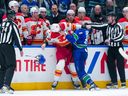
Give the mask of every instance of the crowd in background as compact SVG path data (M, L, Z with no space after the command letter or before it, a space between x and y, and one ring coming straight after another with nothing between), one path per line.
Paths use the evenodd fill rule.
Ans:
M15 0L19 3L15 6L19 7L17 9L12 7L16 5L12 4L12 6L8 6L8 2L12 0L6 0L6 2L3 0L0 1L1 9L3 8L3 10L11 8L15 10L16 10L17 16L20 19L16 21L19 25L19 30L21 26L21 40L24 45L39 44L41 44L42 40L40 39L45 38L41 36L38 33L45 31L46 29L50 27L51 24L56 23L63 22L63 20L65 20L71 23L80 23L84 21L84 23L87 22L92 23L90 22L99 23L107 23L106 16L108 13L112 11L116 13L117 15L117 21L121 18L125 17L123 13L123 8L127 6L128 6L128 1L126 0ZM106 38L106 36L104 30L101 30L91 29L92 32L91 32L89 40L89 44L93 45L98 44L103 45L105 44L104 41ZM27 37L25 31L29 31L27 32L30 33ZM86 9L82 9L78 10L80 7ZM22 20L20 22L21 16L23 16ZM33 22L33 28L30 28L30 25L31 27ZM33 14L33 12L37 12L37 14ZM42 23L44 27L43 28L41 27ZM36 9L33 8L37 8L38 9L38 13ZM39 32L34 32L34 30L38 31ZM68 10L73 10L73 12L72 12ZM27 26L25 29L24 26ZM85 14L81 14L81 12L83 13ZM21 25L18 23L22 23ZM3 21L5 18L4 16ZM39 36L34 36L37 35ZM39 27L39 31L38 29ZM35 38L35 42L34 40Z

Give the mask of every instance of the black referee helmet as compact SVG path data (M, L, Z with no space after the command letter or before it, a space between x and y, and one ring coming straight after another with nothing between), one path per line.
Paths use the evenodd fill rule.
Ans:
M107 17L112 17L112 21L116 21L117 23L117 17L115 13L116 12L111 11L113 12L109 12L107 15ZM108 20L108 22L109 22L109 21ZM111 21L111 23L112 23L112 22Z
M7 18L10 19L15 17L16 15L15 11L13 10L8 10L7 13Z

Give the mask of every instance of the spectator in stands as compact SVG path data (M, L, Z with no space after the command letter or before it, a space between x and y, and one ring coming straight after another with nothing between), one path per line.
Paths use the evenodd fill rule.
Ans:
M115 2L117 6L117 10L118 14L117 13L118 18L117 19L123 18L122 10L126 5L127 7L128 1L128 0L114 0L117 2Z
M26 4L22 4L20 8L22 14L24 18L26 18L30 17L29 10L29 8Z
M108 14L108 13L113 11L114 9L114 4L113 0L107 0L106 3L106 8L104 9L106 9L105 13L106 11L105 15Z
M22 0L22 3L20 4L25 4L30 8L34 6L39 6L39 2L36 0Z
M90 17L92 21L92 22L96 22L100 23L107 22L106 19L106 18L102 13L102 7L100 5L96 5L93 10L90 16Z
M85 8L87 12L86 16L87 14L89 17L88 13L90 13L87 11L91 9L89 7L88 9L89 0L72 0L73 3L76 4L77 8L81 7L85 7Z
M124 7L123 9L123 13L124 17L119 19L118 23L119 22L120 23L124 30L124 32L125 36L124 34L123 44L128 44L128 7Z
M51 11L52 5L57 4L56 0L43 0L42 4L41 2L41 7L45 7L47 10L47 15L50 16L51 15Z
M120 10L121 8L121 12L122 10L126 5L127 7L128 1L128 0L115 0L117 5L119 8Z
M89 16L90 16L91 11L92 9L95 5L99 5L104 6L106 1L107 0L73 0L73 4L74 2L78 8L81 7L85 7L86 11L86 15Z
M77 14L77 8L75 4L73 3L70 4L70 9L74 11L75 13L76 16Z
M110 12L114 11L116 14L117 15L117 19L122 17L122 12L121 14L122 10L123 9L121 9L116 5L116 1L115 3L114 0L107 0L106 3L106 5L103 10L103 14L106 15Z
M89 1L88 4L87 9L88 15L90 15L92 11L92 9L95 8L93 7L97 5L104 6L105 6L106 0L87 0Z
M50 22L50 24L57 23L59 23L61 19L62 21L62 19L66 17L64 16L60 14L59 14L57 5L52 5L51 12L52 10L51 14L52 12L51 16L48 17L48 19Z
M78 8L81 7L85 7L85 1L90 1L88 0L78 0L78 6L77 4Z
M104 42L106 38L105 29L100 30L94 29L92 29L91 38L91 44L99 44L97 45L101 44L99 45L104 45ZM103 23L107 22L106 17L102 14L102 10L100 5L96 5L94 8L94 10L92 12L90 17L92 22L99 23Z
M40 7L39 10L39 15L41 19L43 19L46 24L47 27L50 28L50 23L48 19L47 20L47 15L46 10L47 12L46 8L42 7Z

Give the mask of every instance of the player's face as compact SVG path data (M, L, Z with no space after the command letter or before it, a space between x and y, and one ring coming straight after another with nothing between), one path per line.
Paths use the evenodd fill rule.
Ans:
M75 13L76 10L77 9L75 4L71 4L70 7L71 10L74 10Z
M85 17L85 13L83 12L78 12L78 16L81 20L82 19Z
M52 8L51 9L53 14L57 14L58 13L58 9L57 6L52 6Z
M107 19L109 24L113 23L113 20L114 22L116 18L113 16L108 16Z
M75 14L67 14L67 17L69 21L73 21L75 16Z
M101 12L101 8L96 8L94 9L95 13L96 14L100 14Z
M32 16L36 18L40 16L39 15L38 12L33 12Z
M28 13L29 10L27 6L23 6L21 10L23 13Z
M126 13L126 17L128 20L128 10Z
M46 17L46 11L41 11L40 13L42 17Z
M17 13L19 9L19 6L15 6L11 8L13 9L11 10L13 10Z
M128 11L124 11L126 12L123 12L124 17L128 19Z

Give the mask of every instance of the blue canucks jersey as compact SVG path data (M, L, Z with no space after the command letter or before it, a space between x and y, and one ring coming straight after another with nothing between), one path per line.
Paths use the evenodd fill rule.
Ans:
M75 30L75 31L71 36L70 34L66 35L66 39L68 39L68 41L72 43L74 48L81 49L85 49L87 46L88 42L88 38L89 30L84 29L80 28L82 29Z

